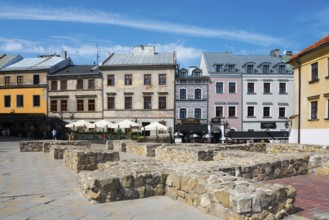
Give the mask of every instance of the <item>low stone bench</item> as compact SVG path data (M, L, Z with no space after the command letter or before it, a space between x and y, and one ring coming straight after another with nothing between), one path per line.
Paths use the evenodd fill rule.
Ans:
M43 151L45 152L49 152L50 147L53 146L75 146L73 147L79 146L83 147L90 148L91 144L91 141L87 140L45 140L47 141L43 141Z
M39 152L43 151L43 142L41 141L20 141L19 144L19 148L20 152Z
M84 146L79 146L61 145L51 145L49 149L49 154L51 158L56 159L63 159L63 157L65 149L72 150L76 149L85 151L89 150L89 148Z
M212 165L208 166L207 162L179 163L151 160L136 161L122 161L103 164L102 169L93 171L83 171L78 174L78 187L85 197L96 202L110 202L129 199L135 199L164 194L176 200L182 201L188 204L199 208L204 212L217 216L224 220L233 219L279 219L288 214L293 212L296 193L295 187L290 186L276 185L272 185L245 179L240 177L235 177L223 172L213 169L214 164L219 163L214 161Z
M77 172L78 173L83 170L95 170L99 167L97 166L101 163L104 163L110 161L119 161L120 159L119 152L113 151L84 151L79 149L75 149L71 150L66 148L64 151L63 159L64 159L63 163L65 167L69 168Z
M159 146L165 146L161 144L149 143L142 143L134 142L130 142L126 144L126 153L132 154L149 157L155 157L156 155L155 149L156 150Z

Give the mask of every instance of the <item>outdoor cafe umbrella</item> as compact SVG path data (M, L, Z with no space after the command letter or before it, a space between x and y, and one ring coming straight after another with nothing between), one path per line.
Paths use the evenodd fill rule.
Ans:
M158 122L154 122L144 127L144 130L165 130L165 131L169 129L165 126L166 125L161 124Z
M87 126L87 128L102 128L100 129L106 128L110 128L113 124L113 123L105 119L97 121L96 122Z
M127 119L125 120L112 125L111 128L115 128L115 129L119 128L123 129L128 128L132 128L141 127L141 125L137 123Z
M205 138L212 138L212 135L210 134L206 134L201 137Z

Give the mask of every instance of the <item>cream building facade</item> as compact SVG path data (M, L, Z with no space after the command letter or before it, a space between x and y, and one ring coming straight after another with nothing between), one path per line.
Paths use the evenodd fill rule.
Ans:
M289 142L293 143L314 144L323 144L327 145L329 141L329 65L329 35L316 42L291 58L290 62L294 67L294 114L290 117L291 127Z

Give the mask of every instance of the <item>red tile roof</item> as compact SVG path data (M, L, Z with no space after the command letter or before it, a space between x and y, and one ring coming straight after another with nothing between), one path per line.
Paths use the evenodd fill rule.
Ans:
M329 35L327 35L327 36L321 39L310 46L304 49L298 53L293 56L292 56L290 60L293 60L299 57L305 53L312 50L313 49L314 49L324 44L329 43Z

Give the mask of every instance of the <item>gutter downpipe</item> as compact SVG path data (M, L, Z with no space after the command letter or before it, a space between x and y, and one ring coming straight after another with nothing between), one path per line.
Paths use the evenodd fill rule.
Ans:
M300 144L300 138L301 122L301 64L299 60L296 60L296 62L298 65L298 129L297 127L298 131L298 144Z

